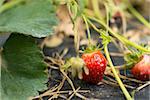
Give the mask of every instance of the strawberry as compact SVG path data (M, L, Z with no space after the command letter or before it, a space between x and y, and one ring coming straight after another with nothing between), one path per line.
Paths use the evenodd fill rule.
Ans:
M131 72L134 76L136 78L140 80L141 80L145 81L150 79L150 55L144 55L140 58L142 59L132 67Z
M102 80L104 72L106 68L107 62L105 58L101 52L97 50L95 51L93 53L93 51L89 53L84 53L82 56L83 61L84 60L85 65L89 70L89 72L88 76L84 71L83 74L83 80L89 83L96 84Z

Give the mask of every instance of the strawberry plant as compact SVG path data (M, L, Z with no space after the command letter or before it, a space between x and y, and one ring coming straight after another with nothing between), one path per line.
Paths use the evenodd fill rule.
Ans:
M74 96L74 95L82 99L89 99L79 92L86 92L79 89L82 87L76 88L74 79L77 77L82 81L91 85L96 85L104 83L111 85L119 86L127 100L133 100L135 91L138 91L149 84L150 74L150 49L147 42L144 46L139 43L134 42L127 37L127 26L129 21L133 16L139 20L143 25L143 26L149 30L150 24L132 5L130 1L126 0L55 0L0 0L0 35L9 33L11 34L1 49L0 53L2 59L0 63L2 62L1 66L1 96L2 100L8 100L45 99L46 96L49 100L61 98L71 100ZM64 59L68 49L64 49L61 54L58 53L53 57L42 54L48 44L52 44L51 50L56 49L52 48L61 44L69 35L74 37L70 39L74 41L74 49L76 53L75 55L70 55L68 59ZM109 45L113 43L116 46L126 62L121 66L116 66L112 58L112 54L109 49L110 49ZM46 88L46 83L50 86L52 76L50 74L53 69L58 71L62 80L56 85L51 88L50 87ZM67 91L62 89L65 85L65 81L67 81L71 87L72 90ZM141 87L135 88L132 85L133 82L144 84ZM99 42L92 37L93 33L93 29L98 35ZM119 17L121 26L115 26L115 22ZM42 40L44 40L37 44L37 38ZM126 80L130 81L131 85L126 84ZM133 90L132 94L127 88L129 88ZM67 96L61 95L67 92ZM83 48L82 42L85 46L84 49L80 49ZM125 72L129 71L129 73Z

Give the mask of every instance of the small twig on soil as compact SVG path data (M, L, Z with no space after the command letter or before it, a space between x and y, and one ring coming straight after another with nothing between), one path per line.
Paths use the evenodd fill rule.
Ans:
M140 90L149 85L150 85L150 81L148 81L148 82L143 85L142 85L131 92L132 96L134 97L136 92L140 91Z
M63 99L67 99L67 97L61 94L59 94L59 97Z
M50 61L54 64L58 64L57 63L54 58L47 56L45 56L45 60L49 60Z
M115 83L117 82L113 79L107 76L105 76L106 78Z
M73 90L75 93L75 88L72 81L71 80L63 70L61 70L62 74L66 77Z
M59 90L60 90L62 86L62 83L63 85L66 79L65 77L64 77L61 83L57 86L52 87L51 89L47 91L42 94L35 97L33 97L33 99L40 98L46 96L54 95L59 93L58 89ZM54 92L55 90L56 92ZM56 90L57 90L58 91L56 91Z
M75 94L77 96L83 99L85 99L87 98L82 95L78 93L76 93L76 91L72 81L71 80L63 70L61 70L62 74L66 77L68 82L71 86L73 90L73 91Z
M46 93L41 95L41 97L48 96L50 96L58 93L58 94L62 95L60 94L67 94L65 93L69 94L74 92L71 90L62 91L56 92L49 92L49 90L45 92L48 92ZM78 93L89 93L91 91L87 90L78 90ZM40 98L39 97L39 96L37 96L32 99ZM76 95L78 95L77 92Z
M50 65L46 63L48 67L52 68L53 69L58 70L59 68L55 66Z
M145 87L149 85L150 85L150 81L149 81L143 85L139 86L141 87L136 88L136 91L139 91Z
M62 88L64 83L66 79L66 77L63 77L63 79L61 83L59 85L57 90L55 94L52 94L54 95L50 98L48 99L50 100L54 98L57 98L59 96L59 92L61 88Z
M123 79L127 79L127 80L139 83L145 83L145 82L135 79L124 76L119 74L119 77ZM113 77L115 76L111 73L108 74Z
M114 83L118 84L117 83L117 81L112 78L111 78L107 76L105 77ZM134 89L135 87L125 84L124 83L125 87L129 88Z
M117 86L118 88L119 84L118 86L117 82L113 82L105 80L102 80L102 82L103 82L110 85ZM125 84L123 85L127 88L134 89L136 88L129 85Z
M120 76L119 74L120 78L129 80L135 82L140 83L144 83L146 82L142 81L132 78L121 75Z
M72 93L72 95L66 100L71 100L72 97L79 91L80 87L79 87L75 90L76 91Z
M65 63L64 62L62 59L57 59L47 56L46 55L45 60L47 60L51 62L50 64L52 65L56 64L56 65L60 66ZM48 61L47 63L49 63Z
M88 99L84 96L78 93L75 94L75 95L80 98L84 100L86 100Z

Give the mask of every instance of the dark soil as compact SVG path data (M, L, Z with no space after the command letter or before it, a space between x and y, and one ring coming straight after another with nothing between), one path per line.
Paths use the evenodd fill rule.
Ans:
M90 93L83 93L83 95L91 100L125 100L125 98L122 92L119 87L114 86L105 84L99 85L95 85L89 84L77 79L72 79L76 88L81 87L81 89L85 89L90 90ZM63 44L58 47L54 48L44 48L44 54L47 56L53 56L54 53L58 52L58 53L62 52L64 48L69 48L69 52L68 53L64 58L65 59L70 57L75 56L75 51L73 43L73 39L68 37L69 38L65 38ZM135 98L135 100L150 100L150 86L149 86L145 88L136 93ZM50 86L55 86L53 85L58 83L54 80L52 79L56 79L61 80L61 77L58 71L53 70L51 73L51 74L53 78L49 81ZM113 61L115 65L120 65L124 63L124 62L123 58L119 57L112 57ZM117 48L112 44L109 45L109 50L114 52L118 52ZM66 82L62 90L67 90L71 89L70 85L67 83ZM95 34L94 33L93 38L97 39L99 35ZM80 100L80 98L76 97L74 97L73 100ZM131 92L133 90L127 89ZM61 100L59 97L58 100ZM132 83L130 84L134 84L136 83ZM138 86L137 84L134 86ZM46 97L45 100L47 100Z

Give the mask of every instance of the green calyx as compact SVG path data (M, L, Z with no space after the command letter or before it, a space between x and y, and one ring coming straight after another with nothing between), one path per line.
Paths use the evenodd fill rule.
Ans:
M84 53L91 53L95 51L101 50L102 49L98 47L100 46L93 45L89 45L84 51Z
M126 69L130 69L136 64L140 61L141 61L143 55L148 54L149 54L149 53L136 49L131 49L129 54L128 52L124 57L124 58L126 62L125 67ZM144 47L147 49L149 49L149 46Z
M125 67L126 69L130 69L137 63L142 59L140 59L141 57L137 55L132 53L127 53L129 54L126 54L124 58L126 62Z

